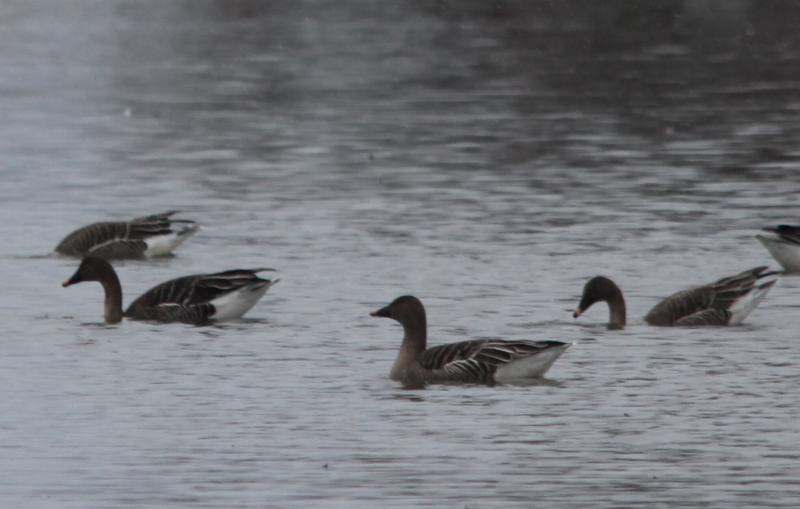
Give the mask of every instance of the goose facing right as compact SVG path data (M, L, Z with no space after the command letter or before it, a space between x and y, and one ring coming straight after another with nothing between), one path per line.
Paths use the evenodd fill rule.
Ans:
M800 226L786 225L782 224L775 227L769 227L763 228L764 234L757 234L756 237L769 252L778 263L788 272L800 272Z
M390 379L413 385L429 383L472 383L491 384L499 382L541 377L571 344L555 341L511 341L487 339L464 341L427 348L427 326L425 309L418 298L407 295L399 297L388 305L371 313L371 316L391 318L402 324L404 332L402 344L390 372Z
M108 221L94 223L80 228L67 235L54 250L60 254L79 257L92 256L108 259L146 259L162 256L169 256L175 248L199 230L195 221L171 218L180 211L174 210L135 218L129 221Z
M236 269L216 273L192 275L176 278L155 286L133 301L123 313L122 308L122 292L119 278L110 263L104 259L96 257L86 257L72 276L61 285L65 287L82 282L93 281L100 282L104 289L104 315L106 323L119 323L124 316L132 319L165 322L180 322L200 325L239 318L252 308L255 304L278 279L273 280L258 278L257 273L274 269Z
M666 298L653 307L644 318L648 324L656 326L718 326L739 324L757 307L777 280L779 272L770 270L764 265L719 280L713 283L680 291ZM584 287L581 300L572 317L577 318L596 302L604 301L609 305L609 328L623 328L626 323L625 301L621 290L613 281L602 276L597 276L588 281Z

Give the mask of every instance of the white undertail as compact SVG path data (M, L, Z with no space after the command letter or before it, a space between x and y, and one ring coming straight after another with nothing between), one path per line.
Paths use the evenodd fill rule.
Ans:
M552 365L573 343L568 343L563 345L548 348L538 353L511 362L498 368L495 374L495 380L502 383L521 379L542 377Z
M755 287L749 292L741 297L733 303L729 309L731 316L729 324L733 325L741 323L761 302L778 279L778 274L773 274L762 279L759 279Z
M800 272L800 245L787 242L781 239L776 235L766 235L758 234L756 237L770 253L773 257L786 271L793 272Z
M147 246L144 254L146 258L150 258L169 255L175 249L187 239L197 232L199 225L195 224L189 224L171 233L151 237L144 239Z
M274 280L256 283L225 294L209 302L215 307L216 311L210 318L214 320L219 321L238 319L251 309L270 287L279 281L279 278Z

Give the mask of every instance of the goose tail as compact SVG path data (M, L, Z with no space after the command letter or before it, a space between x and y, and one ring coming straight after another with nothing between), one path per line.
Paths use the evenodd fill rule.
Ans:
M776 231L772 230L776 234L768 235L757 234L756 237L778 263L788 272L800 272L800 242L797 243L788 241L785 237L781 237Z
M781 271L770 271L764 266L759 272L755 283L751 290L744 294L732 304L729 310L731 314L729 324L740 324L763 300L769 291L775 284L782 273Z
M575 344L571 342L565 343L554 341L544 341L539 343L543 344L544 348L536 353L513 361L505 365L499 367L495 375L495 380L501 383L516 380L542 377L562 354Z

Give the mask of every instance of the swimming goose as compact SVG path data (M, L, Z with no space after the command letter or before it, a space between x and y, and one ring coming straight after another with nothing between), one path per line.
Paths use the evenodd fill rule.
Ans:
M781 266L788 272L800 272L800 226L782 225L764 228L763 231L769 233L766 235L759 234L755 236L764 246Z
M87 281L96 281L102 284L105 294L105 322L110 323L119 323L123 316L133 319L200 324L239 318L253 306L277 280L263 279L257 276L258 272L272 270L263 268L230 270L218 273L186 276L170 280L153 287L131 303L123 314L122 307L122 293L119 278L110 263L104 259L91 256L83 259L79 267L72 277L63 283L64 287Z
M644 319L648 324L658 326L675 326L728 325L739 324L760 303L777 280L777 271L768 271L766 266L761 266L729 277L723 278L711 284L680 291L664 299L650 310ZM575 319L585 312L594 302L604 301L608 304L610 316L609 328L623 328L626 322L625 302L620 288L608 278L597 276L586 283L581 300L573 315Z
M404 336L399 352L390 372L390 379L412 384L429 383L491 383L524 378L541 377L555 361L571 344L554 341L511 341L482 339L453 343L426 349L427 332L426 315L423 305L417 298L408 295L399 297L388 305L371 313L371 316L392 318L403 326Z
M178 212L174 210L148 216L135 218L127 222L100 222L91 224L78 229L66 236L55 249L60 254L79 257L90 255L107 259L144 259L168 255L179 245L198 230L198 225L193 221L170 218Z

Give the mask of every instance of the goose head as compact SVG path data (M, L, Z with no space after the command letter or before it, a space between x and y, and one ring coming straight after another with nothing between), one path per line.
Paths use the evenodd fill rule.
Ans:
M407 295L397 298L389 304L369 314L374 317L383 317L390 318L405 326L422 322L425 323L425 310L420 300L413 296Z
M62 283L62 287L67 287L81 282L94 281L105 283L108 279L110 275L114 273L113 267L106 260L97 257L87 256L82 261L75 273L67 280Z
M105 295L105 300L104 304L105 312L105 319L107 323L116 323L120 322L123 316L122 307L122 293L118 276L109 262L101 258L89 256L84 258L75 273L67 280L63 282L62 286L65 287L79 283L89 281L95 281L100 283L103 287Z
M602 276L596 276L588 281L584 287L582 297L578 306L573 315L574 319L580 316L595 303L604 301L608 304L610 312L610 326L615 327L620 327L625 325L626 317L624 298L620 289L612 280Z

